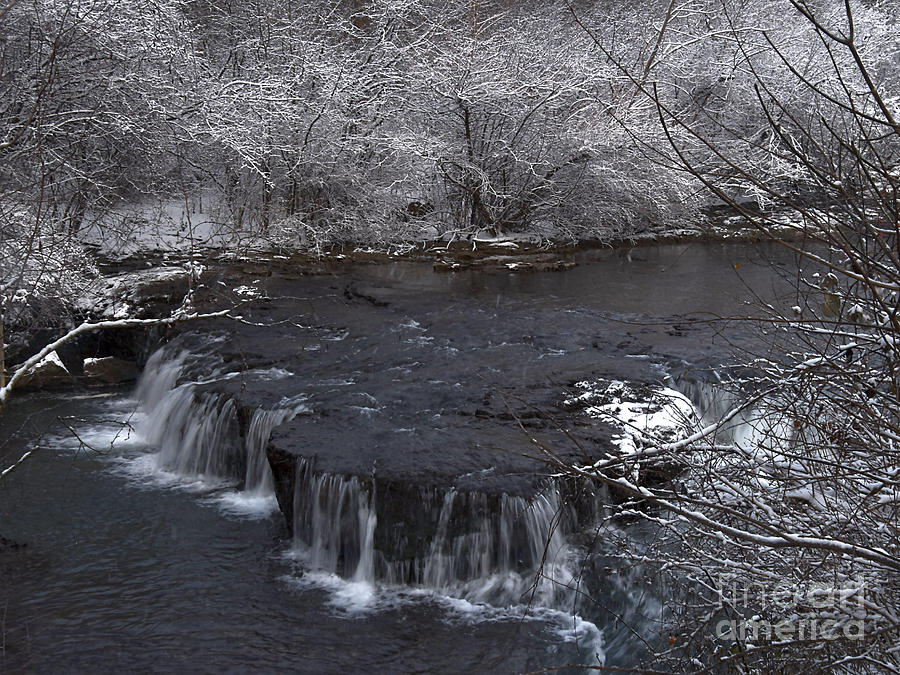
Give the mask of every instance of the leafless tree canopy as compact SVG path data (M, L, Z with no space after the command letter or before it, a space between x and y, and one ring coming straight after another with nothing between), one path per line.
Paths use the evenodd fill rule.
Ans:
M198 198L224 243L254 237L269 244L318 249L337 243L385 244L400 241L525 233L541 239L626 238L650 226L674 226L706 205L728 205L765 235L795 250L803 261L790 307L767 306L763 324L773 347L746 364L753 377L736 395L734 411L675 442L647 437L633 453L582 466L557 464L558 471L614 486L630 497L613 515L650 518L663 534L654 545L624 541L626 555L656 566L683 587L653 650L655 665L697 671L722 667L756 671L900 669L900 201L900 35L897 3L884 0L670 0L662 2L438 2L430 0L160 0L150 3L109 0L5 0L0 12L0 331L77 318L71 299L98 274L82 235L125 236L165 213L192 226L190 212ZM638 468L658 463L680 468L662 488L640 484Z
M651 109L667 142L654 148L661 163L691 176L765 235L796 251L801 261L793 296L781 306L767 305L758 327L768 335L770 348L745 364L753 374L736 395L734 409L676 443L647 436L631 455L607 457L590 466L559 466L565 472L615 486L631 496L613 518L626 513L651 520L662 534L653 543L623 542L632 551L623 555L659 570L674 589L651 662L689 672L732 667L736 672L895 671L900 665L900 524L898 355L900 293L898 193L900 186L896 6L876 3L812 3L792 1L760 4L673 2L660 14L652 49L637 56L610 43L586 14L572 13L634 92L635 106ZM638 478L648 466L680 466L664 487L647 487ZM640 143L641 127L623 118Z

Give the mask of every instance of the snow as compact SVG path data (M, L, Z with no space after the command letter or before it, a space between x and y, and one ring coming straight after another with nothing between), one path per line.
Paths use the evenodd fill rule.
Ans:
M69 372L61 360L57 352L55 350L50 352L43 358L29 369L29 372L38 373L46 369L54 370L58 369L66 373Z
M606 383L579 382L574 386L587 391L566 401L566 405L589 404L584 410L587 415L608 422L620 432L611 440L622 455L631 454L651 443L669 442L685 437L697 424L699 417L689 399L679 392L667 387L659 386L639 388L621 381L616 380Z
M499 247L512 249L519 248L520 244L533 244L539 242L541 238L533 233L512 233L495 236L486 231L479 231L473 239L473 244L487 244L494 247Z
M106 277L76 301L76 308L107 319L124 319L132 316L141 303L139 298L142 292L153 285L185 281L185 290L189 271L183 267L163 266Z
M828 361L823 357L814 357L802 362L795 367L799 370L808 369L822 365Z
M232 288L232 292L239 296L250 298L255 298L261 296L260 290L244 285Z
M878 341L880 346L890 347L894 347L896 343L896 339L895 336L885 334L880 337Z
M821 510L825 509L827 505L822 499L822 495L817 493L814 486L810 485L785 492L785 498L801 501L806 503L811 507Z
M86 244L97 246L104 255L111 257L122 257L149 250L159 250L180 252L209 247L222 247L233 240L233 233L223 226L226 206L210 192L194 195L186 201L182 198L148 198L137 204L124 204L112 209L94 224L87 228L81 235Z

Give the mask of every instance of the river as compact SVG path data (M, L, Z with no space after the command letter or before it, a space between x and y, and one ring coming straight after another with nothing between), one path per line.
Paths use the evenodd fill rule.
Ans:
M665 601L643 587L636 573L620 570L614 582L592 584L596 608L577 606L571 594L525 593L534 575L532 556L558 554L560 575L576 569L589 551L551 530L557 497L531 491L536 479L497 451L527 448L529 432L549 444L559 437L550 424L524 430L515 418L530 406L551 407L577 381L601 378L670 385L687 393L730 359L732 348L758 344L745 325L706 320L742 314L757 292L770 301L780 284L768 263L791 264L784 252L767 246L692 244L583 254L574 270L540 273L436 272L423 262L354 265L317 276L236 272L223 278L223 289L241 283L256 296L241 327L206 326L193 329L151 359L139 394L126 390L82 395L28 394L14 399L2 418L0 454L6 461L40 441L40 450L0 484L0 535L17 544L0 547L0 670L6 672L211 671L380 672L523 672L568 664L634 665ZM234 432L233 421L212 422L189 404L215 389L267 410L288 410L270 422L272 441L315 463L315 470L298 468L294 494L321 506L338 494L333 512L315 505L289 529L264 478L209 462ZM387 535L392 511L421 509L433 522L426 548L398 562L397 534ZM392 504L384 486L410 485L417 488ZM465 510L470 532L447 534ZM585 443L598 442L595 428L581 424ZM525 553L555 535L556 544ZM481 562L479 546L494 551Z

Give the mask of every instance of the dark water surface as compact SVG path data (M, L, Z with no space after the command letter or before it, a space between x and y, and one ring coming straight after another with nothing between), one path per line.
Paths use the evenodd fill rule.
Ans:
M599 647L610 665L631 666L640 648L627 629L602 624L604 646L582 630L574 643L564 616L533 610L535 617L522 620L523 608L494 609L411 588L372 589L314 574L289 556L290 536L280 515L267 509L236 511L227 506L228 489L140 471L147 448L134 441L108 447L116 427L104 422L125 420L136 405L125 391L102 396L26 395L15 398L0 420L0 455L4 467L43 436L39 452L0 483L0 535L22 546L0 546L0 669L4 672L205 672L242 671L341 672L520 672L575 662L585 664ZM721 325L683 320L690 313L740 314L753 288L770 297L774 278L763 257L780 255L767 247L689 245L592 254L601 259L562 273L491 274L475 271L437 275L427 265L403 263L353 268L331 277L264 281L271 295L298 297L296 311L317 327L304 336L304 358L302 390L324 409L365 408L365 396L385 401L390 390L414 397L413 383L438 376L396 372L420 359L441 370L441 381L469 383L475 369L490 373L490 385L522 382L522 358L548 357L531 377L545 379L558 369L564 381L596 368L645 379L680 370L703 369L727 361L730 342L753 342L739 325L720 336ZM628 587L609 603L627 613L645 611ZM408 423L400 409L383 416L384 434ZM324 440L341 419L326 415L315 422ZM356 387L315 387L326 380L355 382ZM343 331L351 335L329 350L321 347ZM97 449L83 448L60 418ZM346 422L353 433L368 434L370 415L357 428ZM528 343L525 351L488 347ZM390 329L411 319L419 328ZM290 383L271 386L281 397ZM379 352L379 340L392 342Z

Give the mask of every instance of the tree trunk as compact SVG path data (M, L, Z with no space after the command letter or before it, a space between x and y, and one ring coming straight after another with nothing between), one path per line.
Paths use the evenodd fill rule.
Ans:
M5 314L0 307L0 389L6 385L5 358L4 329Z

